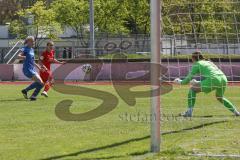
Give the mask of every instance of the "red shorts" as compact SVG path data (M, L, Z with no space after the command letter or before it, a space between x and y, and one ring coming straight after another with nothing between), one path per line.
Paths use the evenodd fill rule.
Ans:
M43 72L41 70L40 74L40 78L41 77L44 83L53 81L53 77L51 71L49 71L45 72L47 71Z

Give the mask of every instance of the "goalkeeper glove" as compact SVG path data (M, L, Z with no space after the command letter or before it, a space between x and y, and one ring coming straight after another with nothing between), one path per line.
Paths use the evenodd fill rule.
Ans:
M192 79L190 82L191 85L195 85L199 83L200 81L195 80L197 79Z

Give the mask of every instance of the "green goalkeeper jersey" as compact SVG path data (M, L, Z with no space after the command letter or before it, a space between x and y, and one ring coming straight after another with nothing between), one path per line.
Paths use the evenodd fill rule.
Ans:
M194 63L190 72L186 78L180 83L183 85L185 85L189 83L195 75L199 75L206 79L209 78L216 78L220 76L225 76L224 74L213 62L204 60L200 60L200 61Z

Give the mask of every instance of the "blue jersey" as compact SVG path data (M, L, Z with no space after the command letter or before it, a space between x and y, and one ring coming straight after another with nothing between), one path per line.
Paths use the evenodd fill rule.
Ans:
M36 74L35 68L34 67L35 65L34 50L33 48L30 48L26 46L24 47L20 50L24 53L22 54L27 58L24 61L23 67L23 71L26 77L27 76L28 78L32 78L32 76Z
M34 57L34 49L32 48L30 48L26 46L27 47L24 47L20 50L24 53L22 54L27 58L24 60L23 69L24 70L34 70L34 66L35 62Z

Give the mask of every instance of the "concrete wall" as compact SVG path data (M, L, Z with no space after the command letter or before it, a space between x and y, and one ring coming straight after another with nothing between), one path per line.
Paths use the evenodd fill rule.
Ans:
M150 76L149 75L149 63L138 63L113 63L113 65L109 64L102 64L98 63L92 64L93 70L90 75L85 75L81 69L82 64L69 64L64 67L59 68L59 65L53 65L52 67L55 71L55 79L62 79L78 81L85 80L111 80L111 76L113 80L124 80L133 79L137 78L137 80L149 80ZM169 69L164 79L167 80L172 80L177 77L184 78L187 74L191 66L189 63L169 63L171 64L164 63L163 65ZM14 80L28 80L22 73L22 64L15 64L14 67L10 65L11 66L1 65L0 74L4 80L10 80L13 76L14 72ZM240 81L240 63L222 63L218 65L223 71L227 76L230 81ZM63 76L66 74L68 76ZM112 73L111 71L112 68Z
M12 65L0 64L0 80L3 81L11 81L13 79L14 75L13 68L15 66Z

